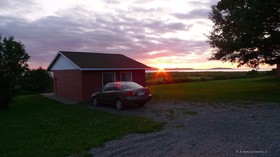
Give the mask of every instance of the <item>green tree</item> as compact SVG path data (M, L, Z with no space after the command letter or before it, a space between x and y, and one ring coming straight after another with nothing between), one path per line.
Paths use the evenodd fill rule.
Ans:
M14 37L5 38L7 37L2 38L0 35L0 108L7 108L9 105L12 99L15 94L15 89L20 77L23 75L28 68L28 66L27 62L30 57L29 56L26 52L24 46L21 42L16 41L15 42Z
M209 43L214 50L214 51L210 59L226 61L234 63L238 63L238 67L244 65L245 65L251 68L258 69L260 64L276 65L280 76L280 5L279 0L220 0L217 4L212 6L212 10L209 17L214 23L213 29L208 37L210 39Z
M52 88L52 83L53 85L52 79L47 70L44 69L40 67L40 68L34 70L30 70L26 72L24 76L20 79L20 85L23 90L31 92L47 92L51 90Z

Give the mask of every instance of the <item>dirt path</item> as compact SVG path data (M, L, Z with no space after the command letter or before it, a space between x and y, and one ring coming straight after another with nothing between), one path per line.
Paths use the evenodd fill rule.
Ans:
M97 107L98 109L120 114L142 116L150 118L154 120L166 123L164 129L159 132L144 134L132 134L118 140L107 142L104 147L91 149L90 154L103 157L116 156L144 156L164 156L168 157L172 156L176 157L195 156L244 156L269 156L274 157L280 155L280 106L276 104L262 103L246 104L250 106L238 107L231 105L216 105L216 107L210 104L178 102L177 103L171 102L152 102L143 108L134 108L122 111L118 111L112 108L104 107Z

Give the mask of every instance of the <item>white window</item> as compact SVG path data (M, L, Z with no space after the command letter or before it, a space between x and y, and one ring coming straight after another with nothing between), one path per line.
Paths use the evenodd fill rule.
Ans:
M132 72L121 72L120 75L120 80L123 81L132 81Z
M106 72L102 73L102 84L103 86L107 84L107 83L114 82L115 82L116 78L115 72Z

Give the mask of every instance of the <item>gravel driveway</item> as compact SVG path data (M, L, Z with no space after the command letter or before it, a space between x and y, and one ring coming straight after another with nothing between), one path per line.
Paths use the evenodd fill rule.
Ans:
M234 104L214 104L186 102L151 102L142 108L138 107L120 111L107 107L95 107L95 108L118 114L143 116L158 121L167 123L162 131L145 134L131 134L120 139L108 142L103 147L90 149L90 154L103 157L112 156L152 156L181 157L207 156L211 157L232 156L242 156L256 157L254 156L275 157L280 155L280 106L272 103L260 103L248 102L238 107Z

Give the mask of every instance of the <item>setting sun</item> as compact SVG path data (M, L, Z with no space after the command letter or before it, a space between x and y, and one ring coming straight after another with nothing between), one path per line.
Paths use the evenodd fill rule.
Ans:
M157 71L161 72L165 72L165 68L161 67L157 69L159 70Z
M158 72L165 72L165 67L163 66L158 66L157 69L158 67Z

